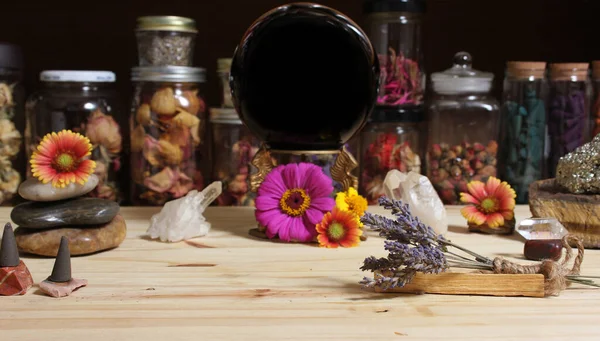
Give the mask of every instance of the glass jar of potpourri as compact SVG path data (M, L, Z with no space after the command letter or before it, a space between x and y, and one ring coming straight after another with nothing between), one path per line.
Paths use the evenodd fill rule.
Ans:
M0 43L0 166L0 205L11 205L15 197L24 172L24 162L22 150L22 136L20 132L24 125L24 117L23 113L25 97L22 84L23 68L23 57L20 47L11 44Z
M132 71L132 81L136 83L130 120L131 134L131 202L138 206L159 206L170 200L182 197L192 190L203 190L204 179L209 171L209 164L204 160L206 156L205 131L205 103L200 94L200 87L205 81L205 70L201 68L178 66L161 66L157 67L135 67Z
M380 110L398 108L404 108L423 105L426 78L423 66L422 31L422 23L423 15L426 9L425 0L369 0L364 3L364 12L366 16L365 29L378 55L381 67L381 83L377 100L377 106Z
M249 180L252 159L260 147L261 142L254 136L242 122L234 109L222 108L212 108L210 112L210 121L212 129L212 181L223 181L223 192L215 202L220 206L254 206L254 199L256 194L250 191Z
M26 120L25 141L28 160L37 146L46 134L67 129L82 134L89 138L93 148L91 158L97 162L95 172L100 181L97 187L87 195L121 202L124 199L120 182L120 176L123 147L122 131L118 123L119 119L119 110L115 84L116 78L114 72L106 71L48 70L40 73L41 89L29 97L26 106ZM31 176L28 163L27 175Z
M405 173L413 171L421 174L422 164L423 134L421 120L424 115L421 111L411 111L412 117L408 112L403 114L396 113L392 116L378 116L374 112L371 116L370 121L360 133L359 164L359 192L366 198L370 205L377 205L379 197L385 195L384 188L384 180L389 171L395 169Z
M444 203L448 205L460 204L460 192L467 192L467 183L473 180L486 180L490 176L497 176L497 159L500 110L497 100L490 95L494 74L472 70L472 58L467 52L460 52L455 55L453 68L432 75L433 97L427 108L429 125L427 149L427 175Z

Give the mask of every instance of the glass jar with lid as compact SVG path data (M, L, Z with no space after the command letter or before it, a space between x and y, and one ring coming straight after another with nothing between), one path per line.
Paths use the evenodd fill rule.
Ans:
M432 74L433 97L427 108L429 125L427 149L427 174L443 202L448 205L460 204L460 192L467 192L467 183L473 180L486 181L489 176L497 176L497 159L500 110L498 102L490 93L492 86L493 74L472 69L472 57L467 52L459 52L454 57L454 65L448 70Z
M22 85L23 59L21 49L15 45L0 42L0 166L0 205L11 205L12 199L16 197L18 187L21 181L25 162L22 150L22 136L20 132L24 129L24 90Z
M41 89L28 98L26 106L26 123L25 138L27 158L30 158L33 152L46 134L66 129L87 136L92 144L93 148L91 158L96 161L95 173L100 179L98 186L87 195L121 202L123 198L122 188L120 184L120 173L122 160L123 144L122 132L118 123L120 114L115 86L116 78L114 72L106 71L48 70L40 73ZM27 175L31 176L28 163Z
M560 158L573 151L578 147L590 141L592 129L592 122L590 115L591 82L588 73L589 63L556 63L550 65L550 87L548 121L548 132L550 145L548 157L548 177L554 177L556 173L556 167Z
M389 171L395 169L405 173L412 171L419 173L423 170L421 161L424 144L422 140L423 133L421 124L423 113L412 110L413 116L396 114L392 117L379 116L373 113L368 124L363 129L360 134L359 163L359 191L367 200L370 205L377 205L380 197L385 195L384 188L384 180Z
M593 94L592 103L593 105L591 114L593 122L592 126L593 128L592 137L594 137L600 133L600 61L592 61L592 88Z
M232 58L222 58L217 60L218 65L217 72L219 76L219 81L221 88L221 92L222 102L221 106L225 108L233 108L234 106L232 98L229 80Z
M426 79L423 64L422 31L422 19L426 8L424 0L370 0L365 2L364 9L366 16L365 29L373 46L378 54L381 67L381 83L376 106L389 109L422 105Z
M529 185L535 181L543 179L544 175L544 155L545 149L548 84L546 76L546 62L508 62L504 82L501 122L499 165L499 177L511 184L517 195L516 204L528 204Z
M204 178L208 175L209 167L205 147L205 103L201 96L201 87L205 80L205 69L193 67L175 66L162 66L158 67L134 67L132 71L132 80L135 84L135 88L130 119L131 135L130 151L132 188L130 197L133 205L140 206L161 206L167 201L184 196L193 189L202 190L204 186Z
M249 190L250 163L260 146L260 142L248 129L242 122L234 109L222 108L212 108L210 112L210 121L212 129L212 181L223 181L223 192L216 201L219 206L254 206L255 193Z
M137 19L136 33L138 50L139 66L191 66L193 62L195 43L197 32L195 21L189 18L174 16L145 16Z

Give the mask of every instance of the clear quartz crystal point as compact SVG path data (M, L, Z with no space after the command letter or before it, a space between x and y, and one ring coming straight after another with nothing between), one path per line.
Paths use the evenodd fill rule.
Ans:
M166 203L160 212L152 217L150 222L151 224L147 232L152 239L160 238L161 242L177 242L197 237L205 236L209 231L212 225L205 218L203 214L206 209L222 192L222 182L216 181L207 187L201 192L194 190L189 192L186 196Z
M516 229L519 234L528 240L554 240L561 239L569 233L558 220L554 218L529 218L520 222Z

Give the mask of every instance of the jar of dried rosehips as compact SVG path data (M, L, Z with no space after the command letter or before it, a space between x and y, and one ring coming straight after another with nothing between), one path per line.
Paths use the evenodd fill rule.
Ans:
M254 206L255 193L250 190L249 182L250 170L250 163L261 145L261 141L254 136L242 122L234 109L222 108L212 108L210 112L210 121L212 129L212 181L221 181L223 185L223 193L215 200L218 206Z
M412 171L419 173L422 171L421 162L423 143L423 138L421 120L424 114L417 111L411 111L403 114L396 114L392 117L373 114L369 122L360 133L359 162L359 192L366 198L370 205L376 205L380 197L385 195L384 188L384 180L389 171L395 169L406 173Z
M472 57L467 52L459 52L454 57L454 65L448 70L432 74L433 97L426 107L429 125L427 149L427 175L444 203L448 205L460 204L460 192L467 192L467 184L473 180L486 180L491 176L497 176L497 158L500 111L499 103L490 93L492 86L493 74L472 69Z
M191 66L193 61L195 42L197 31L195 21L189 18L174 16L145 16L137 19L136 33L138 50L139 66L165 66L169 65L178 66Z
M426 9L425 0L370 0L365 2L364 9L366 16L365 29L373 46L378 53L381 69L381 83L377 100L377 106L381 110L400 107L422 106L426 81L425 72L423 67L422 28L422 18Z
M157 67L133 67L132 72L132 80L135 84L135 88L130 121L131 133L131 201L134 206L159 206L170 200L182 197L192 190L203 190L204 178L209 173L209 164L203 159L206 155L205 132L205 103L201 96L200 86L205 82L205 69L201 68L178 66L161 66Z
M115 88L116 75L112 72L107 71L48 70L40 73L41 89L29 96L26 105L26 116L25 147L28 160L46 134L66 129L82 134L89 138L93 149L90 157L96 161L95 173L99 178L99 184L88 196L96 197L120 202L124 199L123 190L120 184L123 147L123 141L121 127L119 123L120 115L118 98ZM27 163L27 176L31 177L30 166Z
M549 149L547 169L550 177L555 177L557 164L561 157L573 151L578 147L590 141L593 128L590 117L591 85L588 63L556 63L550 65L550 84L548 120Z

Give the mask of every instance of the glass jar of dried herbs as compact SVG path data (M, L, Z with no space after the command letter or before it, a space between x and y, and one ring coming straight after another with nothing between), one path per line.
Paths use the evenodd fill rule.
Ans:
M22 136L20 132L24 127L24 117L23 113L25 97L22 83L23 59L21 49L16 45L0 43L0 158L0 205L10 205L15 197L24 172L25 159L22 150Z
M548 82L546 76L546 62L508 62L504 83L501 120L500 148L498 157L500 178L507 182L514 188L517 195L516 204L527 204L529 185L533 182L544 178L544 157L545 149Z
M593 124L592 123L593 128L592 137L594 137L600 133L600 60L592 62L592 70L593 100L592 102L593 104L591 116L592 116Z
M130 155L132 188L130 197L133 205L140 206L160 206L168 201L182 197L192 190L202 190L204 186L204 179L208 174L210 165L206 159L205 128L205 103L201 96L200 87L205 81L205 69L181 66L160 66L156 67L135 67L132 71L132 80L135 84L135 88L130 121L131 133Z
M432 74L433 96L427 108L429 126L427 154L427 175L445 205L460 205L460 192L467 192L467 184L472 180L486 181L491 176L497 177L497 160L500 111L500 104L490 93L494 77L492 73L478 71L472 68L472 56L465 52L459 52L454 57L454 63L450 69Z
M101 198L120 202L125 198L121 184L123 149L123 133L121 129L119 103L115 87L116 75L111 71L47 70L40 73L41 89L29 96L26 106L26 119L25 142L28 159L46 134L66 129L79 133L88 137L92 145L91 157L96 163L95 173L99 179L98 185L88 196ZM27 176L32 176L28 166Z
M138 18L136 32L139 62L139 66L192 66L197 31L194 19L174 16L147 16Z
M376 112L371 115L369 123L364 127L360 134L359 161L359 191L367 200L370 205L376 205L380 197L385 196L384 181L389 171L394 169L406 173L413 171L418 173L422 172L423 139L424 135L422 120L424 113L412 110L407 112L384 116L380 115Z
M578 147L590 141L593 128L590 116L591 83L589 75L589 63L556 63L550 65L550 87L548 121L548 131L550 146L548 157L548 177L554 177L556 173L556 167L560 158L573 151Z
M255 193L250 191L249 180L251 168L250 163L260 146L261 141L255 137L243 123L234 109L224 108L212 108L210 114L210 121L212 129L212 181L221 181L223 185L223 193L215 200L218 206L254 206Z
M423 66L422 29L422 18L426 8L424 0L370 0L365 2L364 11L366 15L365 29L373 46L378 53L381 69L381 83L376 107L406 107L422 105L426 79Z

